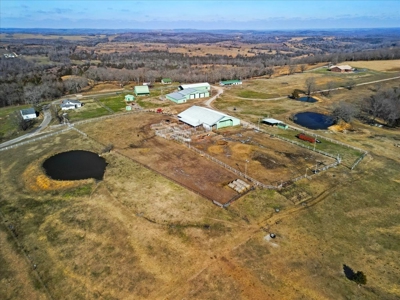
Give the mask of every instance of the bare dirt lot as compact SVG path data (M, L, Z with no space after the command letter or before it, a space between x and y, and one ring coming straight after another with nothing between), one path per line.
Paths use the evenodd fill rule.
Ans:
M208 199L217 201L223 204L241 195L227 186L232 181L240 177L180 143L167 140L157 136L150 126L164 120L171 121L171 117L152 113L137 113L127 116L109 119L105 121L82 125L79 128L88 134L93 139L103 144L110 144L114 145L114 150L160 173ZM264 133L236 128L222 131L218 134L195 140L191 143L191 147L195 147L203 152L265 184L275 186L299 176L304 175L308 168L311 175L311 168L317 164L330 164L331 160L323 156L291 144L275 139Z

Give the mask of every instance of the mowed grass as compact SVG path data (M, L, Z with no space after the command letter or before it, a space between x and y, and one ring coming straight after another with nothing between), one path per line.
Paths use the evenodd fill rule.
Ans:
M126 103L124 99L125 95L126 94L122 94L117 96L112 97L102 98L99 99L100 102L115 112L117 112L124 111L125 109Z
M67 110L66 112L70 121L71 122L98 117L110 114L110 112L95 101L93 100L85 100L81 102L85 105L80 108L72 110Z
M8 140L12 138L26 133L18 128L17 124L14 121L14 114L19 112L22 109L29 108L32 106L28 105L22 105L18 106L6 107L0 108L0 142L4 140Z

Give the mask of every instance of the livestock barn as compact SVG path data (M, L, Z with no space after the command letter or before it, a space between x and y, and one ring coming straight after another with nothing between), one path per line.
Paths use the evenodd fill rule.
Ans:
M166 98L169 100L179 104L188 102L187 101L187 100L200 98L209 97L210 95L210 90L211 88L209 83L195 83L197 84L192 84L180 85L177 92L171 93L166 95Z
M188 84L181 85L177 88L180 90L183 90L191 88L196 89L204 89L210 91L211 87L209 83L205 82L206 83L202 83Z
M178 119L182 122L194 127L203 126L205 129L210 130L240 125L240 119L233 117L217 111L202 107L197 106L193 106L188 109L178 114Z
M148 95L150 94L149 87L147 86L136 86L134 87L134 91L136 95L136 96L143 95Z

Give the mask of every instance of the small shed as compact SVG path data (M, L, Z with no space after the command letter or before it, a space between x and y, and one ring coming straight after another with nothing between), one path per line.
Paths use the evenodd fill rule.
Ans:
M270 118L264 118L266 119L262 119L262 122L268 125L272 126L276 126L281 123L284 123L281 121L276 119Z
M24 109L20 110L21 115L24 120L28 120L35 119L36 117L36 113L34 108L27 108L29 109Z
M131 111L132 110L132 106L131 105L127 105L126 107L126 111Z
M277 126L279 128L284 129L288 129L288 125L279 120L271 118L266 118L262 120L263 123L272 126Z
M134 101L135 99L136 98L132 95L129 94L125 96L125 101L129 102L130 101Z
M148 95L150 94L149 87L147 86L136 86L134 87L134 91L136 95L136 96L143 95Z
M163 78L161 81L162 84L171 84L172 82L171 78Z

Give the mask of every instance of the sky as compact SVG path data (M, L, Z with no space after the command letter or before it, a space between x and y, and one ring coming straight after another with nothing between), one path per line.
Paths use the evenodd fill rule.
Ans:
M64 29L81 28L104 29L209 29L260 30L351 28L377 28L400 27L400 1L374 0L339 0L335 1L323 0L316 1L290 0L264 0L252 1L230 0L213 1L209 0L195 1L178 0L174 1L162 1L154 0L140 1L118 0L113 1L85 0L78 1L72 0L44 0L40 1L32 0L0 0L0 28L60 28Z

